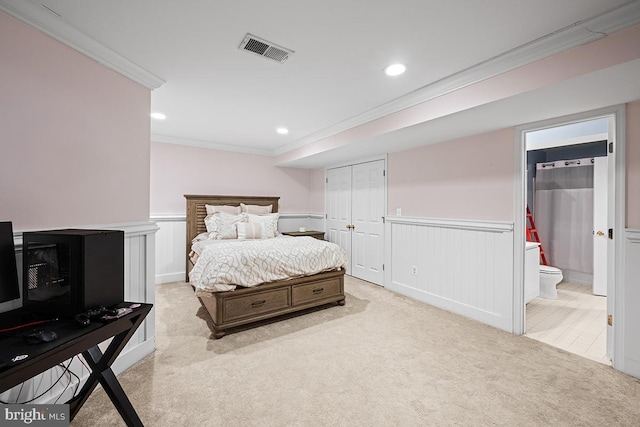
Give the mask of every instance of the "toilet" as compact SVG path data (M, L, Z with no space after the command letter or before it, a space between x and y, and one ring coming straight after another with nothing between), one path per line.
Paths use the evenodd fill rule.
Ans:
M540 275L540 297L548 299L557 299L557 292L556 285L562 281L563 277L562 270L555 267L544 265L540 265L539 269Z

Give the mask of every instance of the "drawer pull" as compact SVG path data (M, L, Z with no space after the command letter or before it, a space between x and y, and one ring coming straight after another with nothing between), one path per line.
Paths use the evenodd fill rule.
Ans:
M319 294L323 292L324 290L324 288L317 288L312 291L313 294Z
M252 303L251 306L254 308L260 307L266 303L266 300L260 300L262 301L257 301Z

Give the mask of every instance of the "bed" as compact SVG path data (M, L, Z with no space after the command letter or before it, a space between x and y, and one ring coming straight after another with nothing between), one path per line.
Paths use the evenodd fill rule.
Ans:
M247 325L256 325L266 320L316 307L345 304L344 283L345 268L332 268L331 270L309 275L292 277L280 280L271 281L251 287L230 286L232 290L222 290L212 291L203 288L198 284L191 282L202 304L211 316L214 339L223 338L229 329ZM279 197L260 197L205 195L185 195L187 205L186 256L186 281L190 282L190 274L193 270L192 276L200 277L200 265L194 271L192 241L207 232L205 221L207 214L207 206L240 206L241 204L255 206L270 206L273 213L277 213ZM317 240L310 237L303 238L295 237L285 237L266 240L299 239ZM233 244L224 242L220 245L227 248ZM264 240L260 245L268 244Z

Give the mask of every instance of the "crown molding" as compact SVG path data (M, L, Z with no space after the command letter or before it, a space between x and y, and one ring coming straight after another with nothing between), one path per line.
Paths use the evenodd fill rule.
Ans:
M151 141L198 147L224 151L241 152L241 153L254 154L266 156L274 156L273 151L264 149L260 149L252 147L246 147L209 141L185 138L167 135L151 134Z
M408 94L363 113L282 146L273 152L276 156L285 153L388 115L428 101L536 61L561 52L567 49L591 42L640 22L640 0L634 0L618 8L592 18L578 22L498 55L494 57L420 88Z
M0 0L0 10L5 12L47 35L79 52L112 70L136 82L151 90L160 87L165 81L125 58L63 21L59 17L48 11L38 3L27 1Z

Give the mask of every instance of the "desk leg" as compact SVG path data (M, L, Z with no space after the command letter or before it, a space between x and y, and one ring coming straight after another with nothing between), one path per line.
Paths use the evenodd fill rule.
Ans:
M95 388L99 382L125 422L128 426L143 427L143 424L121 386L111 368L105 365L103 354L97 346L94 346L82 353L92 371L79 396L78 400L70 402L71 418L72 420Z
M145 318L151 308L150 306L132 318L130 328L114 336L111 342L103 354L97 345L81 352L91 369L90 375L81 390L75 398L68 402L70 406L70 415L71 421L86 401L99 382L128 426L144 426L110 367Z
M128 426L136 426L143 427L143 423L142 423L130 401L121 386L111 368L110 367L100 373L99 381L105 391L127 425ZM98 347L87 350L90 351L95 350L99 353L100 351ZM90 356L94 357L98 354L93 354Z

